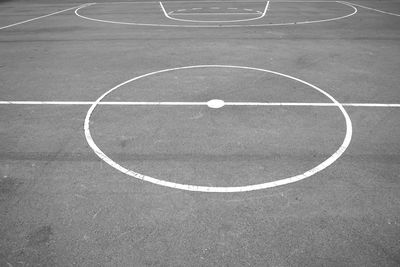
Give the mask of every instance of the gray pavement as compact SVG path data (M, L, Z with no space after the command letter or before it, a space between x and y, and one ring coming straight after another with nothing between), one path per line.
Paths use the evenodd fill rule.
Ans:
M351 142L345 153L329 166L306 179L282 186L242 193L214 193L192 192L166 187L131 177L110 166L96 155L85 138L84 121L90 105L7 105L2 103L0 109L0 266L400 266L400 107L345 107L353 126ZM357 6L358 12L346 18L329 21L302 24L297 22L330 19L347 15L355 10L350 6L334 2L302 3L270 2L267 15L259 20L227 23L174 21L165 17L158 2L140 3L101 3L80 9L80 15L129 25L91 21L75 16L74 9L33 21L0 30L0 101L94 101L111 88L138 76L166 69L200 65L244 66L278 72L319 87L341 103L364 103L399 104L399 25L400 17ZM142 106L98 105L90 118L90 128L93 139L106 155L125 168L168 182L214 187L233 187L272 182L306 172L330 157L342 143L347 130L343 115L336 106L225 106L216 110L205 106ZM332 103L330 99L306 84L271 72L210 66L157 73L127 83L106 96L102 101L158 102L162 101L201 102L217 99L232 102L269 102ZM75 1L40 0L36 1L0 1L0 27L81 5ZM197 8L195 12L216 13L245 9L257 10L265 7L265 2L171 2L163 2L167 12ZM400 15L400 4L395 1L354 1L352 3ZM219 19L238 20L241 15L210 15L179 15L195 21L209 16L212 21ZM131 24L155 24L159 26L143 26Z

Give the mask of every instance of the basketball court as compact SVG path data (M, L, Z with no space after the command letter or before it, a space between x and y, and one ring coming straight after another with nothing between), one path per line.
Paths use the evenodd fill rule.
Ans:
M1 266L396 266L400 264L400 142L399 43L400 3L393 1L174 1L83 2L52 0L23 1L0 1L0 149Z

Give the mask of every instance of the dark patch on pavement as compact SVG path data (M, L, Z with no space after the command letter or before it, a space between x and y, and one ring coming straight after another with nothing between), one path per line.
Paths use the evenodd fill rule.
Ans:
M135 140L132 138L126 138L128 139L124 139L120 141L120 145L122 148L126 148L126 147L128 144L129 143Z
M71 153L49 152L10 152L8 153L0 153L0 160L5 160L3 159L9 160L28 161L26 160L32 161L30 160L37 161L46 161L44 162L57 161L99 161L99 158L93 153Z
M4 176L1 172L0 174L1 175L0 180L0 201L3 201L14 196L17 190L23 183L24 182L20 179L17 179L13 177Z
M49 225L44 225L46 226L42 226L36 229L28 235L28 246L33 246L33 247L48 243L50 241L53 234L53 230L51 226Z
M22 29L24 28L18 29L14 29L15 32L26 32L30 34L49 33L65 33L76 32L81 31L87 29L86 27L78 26L60 26L58 27L50 27L34 29L35 30L27 29Z

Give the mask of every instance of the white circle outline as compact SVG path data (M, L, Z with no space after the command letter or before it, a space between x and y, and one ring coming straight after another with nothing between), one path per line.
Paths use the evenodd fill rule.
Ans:
M353 8L353 12L349 14L342 16L334 18L318 20L310 21L306 21L283 23L259 24L251 24L247 25L243 24L219 25L189 25L181 24L183 25L175 24L161 24L145 23L123 22L107 20L103 20L84 16L77 12L82 9L93 5L98 3L96 3L85 5L79 7L75 10L75 14L79 17L87 20L105 23L123 25L143 26L160 27L173 27L196 28L226 28L249 27L253 27L276 26L283 26L298 25L316 23L323 22L334 21L342 19L353 16L358 12L357 8L349 3L340 1L336 1L334 2L345 5Z
M117 85L101 95L90 107L86 115L84 123L84 131L87 142L98 157L117 170L132 177L145 181L159 185L188 191L207 192L224 192L228 193L239 192L245 192L269 188L292 183L305 179L323 170L337 160L345 151L349 145L352 137L352 123L348 114L342 105L334 98L329 94L316 86L298 78L285 74L274 71L259 68L228 65L195 65L190 66L171 68L152 72L135 77ZM107 156L96 144L91 136L90 127L90 119L94 110L104 97L122 86L139 79L161 73L178 70L191 69L196 68L228 68L254 70L273 74L288 78L304 84L318 91L330 99L340 110L345 118L346 126L346 132L342 145L330 157L318 165L302 174L270 182L263 183L244 186L226 187L218 187L200 186L176 183L158 179L135 172L120 165Z

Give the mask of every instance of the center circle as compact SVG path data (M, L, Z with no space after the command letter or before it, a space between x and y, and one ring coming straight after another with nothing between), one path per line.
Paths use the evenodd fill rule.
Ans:
M349 145L352 137L352 125L350 117L342 105L328 93L318 87L298 78L275 71L258 68L240 66L224 65L196 65L194 66L178 67L156 71L141 75L126 81L112 88L100 96L90 107L86 115L84 123L84 129L85 137L89 145L98 157L114 168L125 174L138 179L159 185L188 191L209 192L244 192L270 188L296 182L309 177L323 170L337 160L345 151ZM122 86L145 77L162 73L187 69L198 69L200 68L226 68L258 71L272 74L291 79L306 85L319 92L331 100L341 112L345 120L346 128L346 133L343 141L339 148L328 158L313 168L303 173L293 176L269 182L264 183L241 186L224 187L204 186L176 183L144 175L122 166L113 160L102 151L93 140L90 128L90 119L95 109L105 97ZM205 103L211 108L219 108L227 104L222 100L214 99Z

